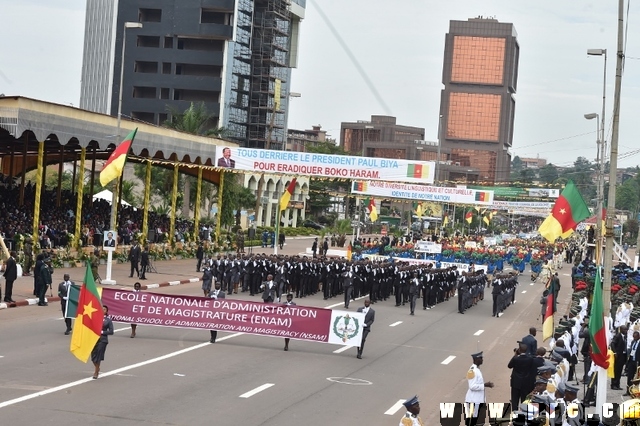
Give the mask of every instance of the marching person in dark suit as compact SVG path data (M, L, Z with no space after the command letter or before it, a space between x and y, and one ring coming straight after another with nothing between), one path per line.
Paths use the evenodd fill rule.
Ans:
M5 286L5 291L4 302L13 303L14 301L12 298L12 291L14 282L17 278L17 265L15 259L16 255L15 251L11 251L9 258L5 262L4 273L3 275L6 281ZM1 295L1 288L0 293Z
M537 349L537 342L535 338L537 331L535 327L530 327L529 334L522 339L522 343L527 346L526 354L532 357L536 355Z
M145 246L142 252L141 253L141 258L140 256L141 261L140 266L141 266L140 279L142 280L146 280L146 276L145 276L147 269L149 265L149 254L148 247Z
M263 282L260 288L263 292L262 298L265 303L272 303L276 299L277 295L277 286L273 279L273 275L269 274L267 277L267 281Z
M63 281L59 283L58 290L58 296L60 297L61 307L62 312L66 327L65 335L69 335L71 331L71 318L67 318L65 315L69 292L71 285L76 284L70 280L69 274L64 274Z
M414 311L415 311L416 302L420 292L421 285L420 280L417 272L413 272L413 276L410 281L408 290L409 294L410 310L410 315L415 315Z
M512 369L510 382L511 390L511 407L518 407L521 402L525 400L527 395L531 389L528 389L528 381L532 368L533 358L527 354L528 346L524 343L520 343L519 347L514 350L514 355L508 364L508 368Z
M210 295L208 296L215 300L220 299L225 299L226 295L224 291L219 288L221 288L221 284L217 281L215 284L215 289L211 291ZM215 343L217 336L217 330L210 330L210 343Z
M360 278L353 272L352 268L342 274L342 285L344 293L344 300L345 304L344 307L347 308L349 307L349 304L352 297L354 286L354 282L356 278Z
M286 295L286 300L283 304L287 306L295 306L296 304L297 303L293 302L293 295L294 294L290 293ZM285 342L284 351L288 351L288 347L290 340L290 338L285 338Z
M139 244L135 242L131 249L129 254L129 258L131 265L131 269L129 277L133 277L134 269L138 277L140 277L139 266L139 262L141 250Z
M627 386L625 395L629 395L629 389L635 376L639 360L640 362L640 334L637 330L633 334L633 339L630 346L629 350L628 359L626 365Z
M51 266L51 258L46 258L41 266L38 271L40 277L38 293L39 298L38 302L38 306L47 306L48 304L45 299L47 287L48 289L52 283L52 278L51 276L53 269Z
M375 320L375 311L370 306L370 299L368 298L364 300L364 307L360 307L357 311L365 314L365 317L363 327L363 332L361 344L357 349L357 358L362 360L362 354L366 339L371 329L371 326Z
M204 256L204 251L203 247L202 242L200 242L197 249L196 253L197 263L197 272L200 272L201 267Z

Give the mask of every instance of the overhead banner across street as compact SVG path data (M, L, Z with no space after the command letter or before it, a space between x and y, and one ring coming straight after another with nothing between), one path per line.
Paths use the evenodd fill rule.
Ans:
M201 297L140 292L103 288L102 295L102 303L108 306L112 321L159 326L236 332L352 346L360 346L365 314L302 306L291 306L275 303L260 303L230 299L216 299Z
M397 198L414 200L419 201L434 201L448 203L484 205L491 205L493 202L493 192L476 190L465 188L441 187L393 182L369 181L352 181L352 194L370 195L385 198Z
M328 154L271 150L218 146L216 148L217 167L241 170L251 172L261 172L297 175L305 175L312 177L381 180L393 182L434 183L434 162L416 161Z

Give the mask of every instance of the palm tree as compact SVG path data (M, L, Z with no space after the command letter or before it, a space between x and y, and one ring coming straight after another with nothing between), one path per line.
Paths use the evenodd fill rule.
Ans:
M169 108L171 118L164 123L164 126L170 128L187 133L204 136L213 137L223 137L228 133L226 129L219 127L214 127L214 123L218 120L216 117L208 113L204 102L197 104L191 103L189 108L182 113L174 109ZM184 176L184 187L182 213L185 218L189 217L190 205L191 195L190 197L191 180L188 176ZM198 209L198 206L193 207Z

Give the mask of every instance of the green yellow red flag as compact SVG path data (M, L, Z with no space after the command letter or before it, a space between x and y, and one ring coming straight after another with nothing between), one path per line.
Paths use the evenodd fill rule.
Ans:
M85 277L78 297L77 314L73 329L70 346L70 352L80 360L86 363L89 358L92 351L101 334L104 316L100 296L93 277L89 263L87 262Z
M115 179L121 176L125 165L128 152L137 132L137 127L122 141L110 155L99 176L101 185L105 186L114 179Z

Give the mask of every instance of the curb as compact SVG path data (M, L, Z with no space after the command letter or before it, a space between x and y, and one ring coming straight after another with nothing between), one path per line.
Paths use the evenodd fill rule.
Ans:
M143 290L154 289L162 287L175 286L185 284L193 283L201 281L200 278L192 278L183 280L165 282L156 284L142 285L141 288ZM0 310L4 309L20 307L25 306L37 306L38 302L38 298L29 298L27 299L20 300L13 303L8 303L4 302L0 303ZM45 300L47 303L52 302L59 302L61 297L46 297Z

